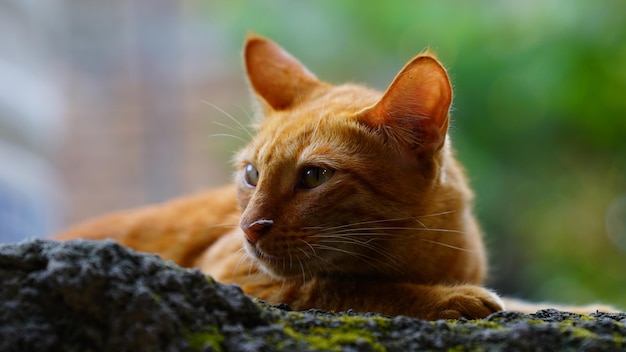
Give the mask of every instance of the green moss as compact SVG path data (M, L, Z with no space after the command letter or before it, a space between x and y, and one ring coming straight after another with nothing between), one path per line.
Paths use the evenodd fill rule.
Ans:
M298 322L302 320L302 314L295 312L288 312L284 320L276 322L284 327L284 332L289 336L298 341L302 342L312 349L330 351L342 351L344 346L364 343L368 345L376 351L385 351L384 347L377 339L374 335L371 330L382 332L389 331L391 325L389 319L382 317L367 317L355 315L339 315L335 316L331 319L327 319L323 316L318 317L319 321L324 323L329 322L339 323L339 325L334 327L316 327L298 326Z
M465 351L464 347L462 345L458 345L447 349L447 352L460 352Z
M571 327L567 329L571 334L573 336L577 338L584 339L595 339L598 337L595 333L583 328Z
M277 319L272 323L282 326L285 334L310 349L330 351L342 351L346 345L366 344L376 351L385 351L384 347L374 335L373 331L384 333L389 332L391 328L391 323L389 318L373 316L366 316L346 314L338 314L330 316L321 314L315 318L324 327L316 326L307 326L303 321L303 312L287 311L268 305L264 301L254 300L263 309L278 312ZM286 348L285 343L279 341L275 344L279 349Z
M223 351L221 346L224 341L224 338L216 327L209 327L206 331L193 333L188 334L187 336L189 343L190 350L194 351L198 351L203 350L205 346L209 345L215 351Z
M299 332L288 326L284 326L284 331L287 335L299 341L305 342L312 349L327 351L343 351L343 346L352 345L362 342L366 343L376 351L386 351L383 345L378 342L371 332L361 329L357 329L351 330L346 328L346 326L341 326L337 328L326 328L316 327L312 328L306 332Z
M598 337L595 333L584 328L578 327L581 321L593 321L594 319L590 317L587 319L583 318L587 316L579 316L580 320L576 319L566 319L556 324L560 329L562 333L568 333L572 336L576 338L583 339L594 339Z
M339 321L348 326L355 328L366 328L371 327L372 322L376 324L376 330L383 332L388 332L390 327L390 323L389 319L381 317L372 316L372 317L355 316L347 315L339 316Z
M457 345L455 346L447 349L447 352L467 352L465 351L479 352L483 350L479 348L474 348L468 349L468 347L464 345Z
M466 334L470 334L478 328L482 329L499 330L503 330L508 328L504 327L493 321L489 321L478 319L476 320L465 321L461 323L457 320L446 320L446 325L450 330L455 331L459 333ZM440 323L437 322L431 322L431 325L435 327ZM468 348L462 346L464 351Z
M559 327L574 327L578 325L578 321L571 319L566 319L562 321L557 323Z
M497 323L492 321L480 320L475 320L473 322L475 326L480 327L486 329L497 330L501 330L505 328L503 327Z
M595 318L592 317L588 315L580 315L579 317L581 321L595 321Z
M626 337L616 332L612 334L613 340L617 348L620 349L624 347L626 343Z

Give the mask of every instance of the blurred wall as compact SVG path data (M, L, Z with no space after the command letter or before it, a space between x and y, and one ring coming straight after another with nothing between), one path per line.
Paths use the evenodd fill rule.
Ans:
M218 31L188 8L184 2L152 1L148 7L143 1L120 1L98 2L79 2L68 8L68 33L65 51L69 83L68 130L62 150L63 158L61 168L66 179L70 206L66 222L71 223L113 210L157 202L227 181L229 173L226 154L222 152L223 141L211 142L213 122L229 119L209 103L227 107L239 97L244 83L236 79L240 74L237 65L227 58Z
M64 94L62 73L55 70L57 59L51 46L62 30L62 6L51 3L38 6L28 1L4 1L0 5L0 242L16 241L28 237L42 237L59 228L62 186L56 165L57 160L55 151L58 146L63 125Z

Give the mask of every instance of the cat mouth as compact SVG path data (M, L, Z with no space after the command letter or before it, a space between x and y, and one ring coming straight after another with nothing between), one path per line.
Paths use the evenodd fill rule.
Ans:
M274 264L279 263L285 260L281 257L272 255L260 249L258 245L246 241L244 246L246 251L250 257L254 259L254 261L261 265L266 266L274 266Z
M290 253L287 257L284 256L271 254L259 248L258 244L253 244L246 241L244 246L247 253L256 265L265 272L276 277L289 278L301 277L304 281L314 275L308 262Z
M269 260L278 259L262 251L257 245L252 243L248 241L246 241L244 246L247 253L256 260L260 260L267 259Z

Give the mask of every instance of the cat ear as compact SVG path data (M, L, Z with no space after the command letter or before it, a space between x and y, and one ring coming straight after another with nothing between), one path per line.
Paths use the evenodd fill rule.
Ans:
M413 150L426 148L435 151L442 148L445 141L449 119L449 110L452 98L452 89L446 71L436 58L428 54L423 54L416 57L406 65L389 86L380 101L374 106L363 111L360 117L361 122L375 129L379 130Z
M250 33L247 38L244 49L244 57L247 74L251 85L257 96L270 108L276 111L290 108L302 101L313 89L323 84L301 63L278 45L267 39Z

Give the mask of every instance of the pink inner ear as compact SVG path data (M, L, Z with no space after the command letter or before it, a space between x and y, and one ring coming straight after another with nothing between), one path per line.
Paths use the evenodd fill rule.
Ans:
M301 99L314 87L319 83L316 77L302 64L278 45L267 39L257 36L248 36L245 46L244 54L247 73L252 87L257 95L261 98L274 110L282 110L291 107Z
M401 140L411 142L411 148L415 148L416 143L424 147L433 147L437 149L442 148L447 131L452 92L449 80L446 72L442 65L433 57L426 55L420 55L407 64L390 85L377 105L367 112L364 122L373 127L379 128L383 126Z

